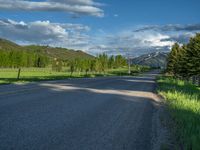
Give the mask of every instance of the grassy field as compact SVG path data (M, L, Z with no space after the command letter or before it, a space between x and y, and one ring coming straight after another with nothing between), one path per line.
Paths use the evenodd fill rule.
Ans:
M200 148L200 88L197 87L189 83L179 80L174 79L169 77L162 77L158 79L159 87L158 91L161 95L165 97L170 113L175 124L175 128L174 129L176 137L180 144L181 145L177 145L177 149L184 149L199 150Z
M72 76L71 75L69 69L70 68L62 68L64 69L60 72L55 72L54 70L53 72L51 68L22 68L21 71L20 78L21 79L17 80L18 69L0 69L0 84L10 83L17 82L29 82L33 81L50 80L54 80L70 78L92 77L103 76L112 76L127 75L128 71L128 68L126 67L124 68L114 69L106 70L108 71L104 74L105 73L99 73L89 72L86 77L86 75L85 72L74 72ZM132 67L131 70L135 72L140 72L141 70L135 67Z

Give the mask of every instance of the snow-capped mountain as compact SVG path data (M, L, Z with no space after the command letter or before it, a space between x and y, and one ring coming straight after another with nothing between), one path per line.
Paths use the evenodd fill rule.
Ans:
M153 52L155 53L145 54L135 58L131 59L132 64L145 65L153 67L158 67L165 68L167 60L168 54L169 53L163 52Z

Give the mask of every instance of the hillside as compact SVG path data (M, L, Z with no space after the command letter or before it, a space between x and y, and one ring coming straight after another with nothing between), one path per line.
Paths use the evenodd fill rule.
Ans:
M88 54L84 52L79 50L77 51L64 48L60 48L56 47L57 48L46 46L40 46L32 45L30 46L25 46L24 48L28 50L33 51L37 53L43 54L50 57L51 58L59 58L63 60L69 60L77 58L93 58L93 56Z
M13 42L9 41L5 39L1 39L0 37L0 50L19 50L24 48L20 46Z
M95 57L91 55L79 50L77 51L64 48L60 48L56 47L57 48L46 46L41 46L35 45L25 46L21 46L15 43L4 39L0 39L0 50L12 50L21 51L19 50L29 51L43 55L44 55L50 58L58 58L64 60L69 60L77 58L93 58Z
M145 54L138 57L134 58L131 60L132 64L145 65L153 67L160 67L164 68L166 65L166 64L168 53L160 52L154 52L156 53Z

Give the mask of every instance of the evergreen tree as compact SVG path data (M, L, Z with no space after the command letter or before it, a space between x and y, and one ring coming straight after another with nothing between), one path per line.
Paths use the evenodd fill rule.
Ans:
M177 76L185 78L187 78L188 74L188 69L187 65L188 59L186 56L187 45L183 45L180 49L180 52L178 54L178 60L176 64L175 63L176 72Z
M167 71L172 74L176 74L176 67L178 60L178 54L180 50L180 47L178 43L175 43L172 47L172 49L170 53L169 54L168 58L167 62L168 60L167 65Z
M181 77L187 78L192 76L195 75L200 75L200 35L198 32L195 37L191 38L188 44L181 47L176 43L173 46L168 58L167 71L168 72L176 76Z
M195 37L191 38L189 44L187 46L186 54L187 60L188 76L199 75L200 75L200 33L197 33Z

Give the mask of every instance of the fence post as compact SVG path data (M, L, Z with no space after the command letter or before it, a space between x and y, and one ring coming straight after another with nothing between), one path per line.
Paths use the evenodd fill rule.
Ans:
M19 81L21 70L21 68L18 69L18 74L17 78Z

